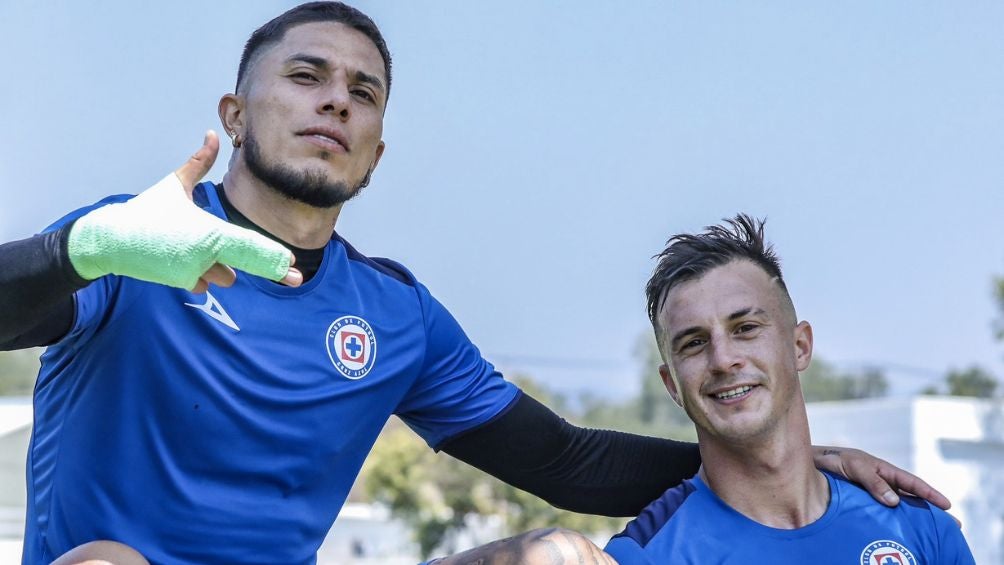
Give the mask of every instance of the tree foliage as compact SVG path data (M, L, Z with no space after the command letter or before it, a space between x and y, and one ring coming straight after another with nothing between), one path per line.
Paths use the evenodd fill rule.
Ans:
M807 370L802 373L800 378L803 394L807 402L859 399L886 396L889 386L888 381L883 372L877 368L866 368L859 372L840 372L835 366L816 355Z
M965 396L985 398L992 397L998 385L997 380L989 372L975 365L965 370L951 370L946 377L946 382L948 386L948 394L956 396Z
M974 365L964 370L952 370L946 375L943 384L943 389L939 386L927 387L922 394L937 394L946 393L953 396L960 396L984 398L992 398L999 384L993 375L981 367Z
M635 353L640 362L640 377L641 388L638 395L623 402L612 402L608 399L584 394L580 399L582 414L579 420L581 424L593 427L614 429L646 435L692 441L696 441L696 433L692 423L683 409L672 400L661 379L658 368L663 363L654 337L649 332L637 341Z
M494 514L502 518L508 535L540 527L561 526L586 533L613 532L623 527L625 520L578 514L557 509L536 497L504 483L443 453L435 453L400 421L395 418L388 424L366 462L361 474L366 494L374 500L387 504L394 515L409 525L424 557L428 557L435 550L451 553L464 548L452 547L455 534L480 518ZM563 402L551 400L547 393L525 380L520 380L521 388L551 407L559 406Z

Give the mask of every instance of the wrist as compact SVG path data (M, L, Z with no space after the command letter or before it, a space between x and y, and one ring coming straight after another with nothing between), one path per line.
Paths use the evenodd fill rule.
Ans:
M93 224L84 217L79 218L66 228L65 243L66 257L74 273L83 281L88 282L109 274L99 266L99 262L102 238Z

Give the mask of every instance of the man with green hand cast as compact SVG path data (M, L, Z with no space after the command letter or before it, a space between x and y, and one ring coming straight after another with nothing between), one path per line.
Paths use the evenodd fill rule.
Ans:
M390 56L380 32L368 17L338 2L317 2L296 7L256 30L244 48L234 93L221 97L218 114L235 149L222 183L199 182L216 157L220 143L213 133L189 162L139 197L115 196L66 216L38 236L0 246L0 349L47 345L35 393L35 422L30 446L24 563L71 563L97 558L119 563L311 563L385 419L396 413L429 444L562 507L581 512L632 516L666 489L697 472L700 457L692 444L572 426L505 380L479 353L449 313L406 268L390 260L364 256L333 231L343 203L365 187L383 154L382 126L391 83ZM875 496L895 505L897 488L913 492L947 508L947 500L916 477L861 452L816 448L815 464L862 483Z
M182 179L196 172L186 166L127 202L103 206L78 219L68 234L67 253L77 273L84 279L93 280L109 274L123 275L140 280L201 292L207 290L209 282L232 283L232 267L273 280L297 286L301 280L297 271L290 269L293 258L291 252L275 241L256 232L240 228L192 205L191 190ZM215 132L209 132L206 139L206 146L215 145L208 153L219 150Z

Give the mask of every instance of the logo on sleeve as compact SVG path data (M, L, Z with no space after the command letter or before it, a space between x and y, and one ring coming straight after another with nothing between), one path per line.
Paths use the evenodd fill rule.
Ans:
M918 565L912 553L904 546L897 542L886 540L879 540L871 543L864 549L861 555L861 565Z
M375 362L377 344L375 335L369 324L364 320L356 316L344 316L337 319L330 325L326 334L326 346L329 357L339 373L352 380L360 379L370 372Z

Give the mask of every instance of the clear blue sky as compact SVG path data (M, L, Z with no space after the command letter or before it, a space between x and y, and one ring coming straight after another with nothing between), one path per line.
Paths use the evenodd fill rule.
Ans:
M343 212L337 229L366 254L396 258L409 266L453 312L484 353L509 372L524 371L561 390L622 396L638 388L634 344L648 329L642 292L655 254L671 233L694 230L740 211L769 216L768 232L783 260L799 315L815 324L816 354L849 368L868 363L893 368L899 390L922 387L950 368L978 363L1004 377L1004 345L992 341L991 276L1004 272L1004 3L923 3L902 1L821 3L647 2L423 2L403 0L356 3L380 24L394 56L394 84L385 126L386 153L370 187ZM240 50L248 34L292 2L0 2L0 58L5 79L0 90L0 241L28 236L67 211L111 193L139 191L175 168L197 147L206 128L218 128L217 99L232 88ZM210 177L221 178L226 150Z

